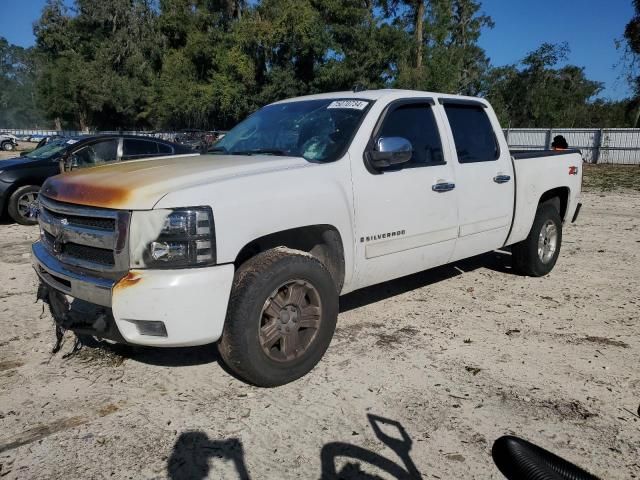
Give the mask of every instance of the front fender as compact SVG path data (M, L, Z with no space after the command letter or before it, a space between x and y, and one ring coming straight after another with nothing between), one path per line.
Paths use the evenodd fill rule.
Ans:
M302 167L223 179L204 186L198 186L171 193L162 198L154 208L171 208L201 205L211 206L214 215L218 264L234 262L242 248L255 239L286 230L313 225L329 225L334 227L342 237L345 266L344 291L348 290L353 270L354 247L353 230L353 202L349 159L347 155L340 160L329 164L310 163Z

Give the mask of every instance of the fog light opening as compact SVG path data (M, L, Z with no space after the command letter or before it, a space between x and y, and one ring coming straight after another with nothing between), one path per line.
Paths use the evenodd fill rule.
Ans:
M149 336L164 337L168 337L167 331L165 325L162 321L154 321L132 320L127 320L135 325L139 334Z

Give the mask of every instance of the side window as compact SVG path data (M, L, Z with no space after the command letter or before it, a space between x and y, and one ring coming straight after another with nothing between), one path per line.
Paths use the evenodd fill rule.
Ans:
M171 146L160 143L156 144L158 145L159 152L161 155L174 154L173 149Z
M467 163L491 161L497 160L499 156L499 149L494 131L483 107L475 105L451 104L445 104L445 110L453 135L459 163Z
M73 167L88 167L117 160L117 153L118 139L110 139L94 143L81 148L72 154Z
M403 166L410 167L425 166L443 164L444 160L439 132L431 106L427 104L408 104L397 107L386 116L377 137L403 137L411 142L413 149L413 155L410 161Z
M150 156L154 156L158 154L158 147L156 142L139 139L124 139L123 146L123 156L127 159L131 159L142 158Z

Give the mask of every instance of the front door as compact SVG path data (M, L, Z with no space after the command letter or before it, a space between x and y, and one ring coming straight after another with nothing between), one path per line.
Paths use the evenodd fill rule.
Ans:
M81 147L71 153L71 169L92 167L108 163L118 161L118 148L119 138L103 138L89 144Z
M383 114L382 122L375 132L369 145L375 145L378 139L384 137L401 137L410 141L413 148L412 159L407 163L377 171L371 167L353 180L358 183L355 189L357 281L358 288L406 275L449 262L458 234L457 213L457 193L452 162L443 146L440 134L441 120L434 113L434 106L426 98L420 101L412 100L393 102Z

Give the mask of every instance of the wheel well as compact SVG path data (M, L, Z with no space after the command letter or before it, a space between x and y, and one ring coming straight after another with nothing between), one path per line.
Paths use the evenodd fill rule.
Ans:
M547 203L552 205L556 207L560 215L560 218L564 221L565 216L567 209L569 194L569 187L559 187L548 191L543 194L540 199L539 204L540 205Z
M259 253L276 247L283 246L294 249L309 252L321 261L329 271L339 292L342 288L345 274L344 251L341 237L336 228L330 225L311 225L277 232L255 239L243 247L238 254L234 263L236 269L245 262Z

